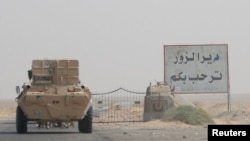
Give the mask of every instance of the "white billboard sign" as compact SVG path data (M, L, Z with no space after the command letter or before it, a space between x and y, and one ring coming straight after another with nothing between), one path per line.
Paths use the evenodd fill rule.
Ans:
M168 83L173 88L175 88L175 93L228 93L229 85L228 59L228 44L206 44L204 45L164 45L164 81Z

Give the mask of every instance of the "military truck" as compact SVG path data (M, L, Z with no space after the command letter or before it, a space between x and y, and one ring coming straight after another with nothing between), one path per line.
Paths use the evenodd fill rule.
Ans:
M74 127L74 123L78 123L78 128L79 132L84 133L92 133L92 117L93 113L91 92L87 86L81 85L79 78L79 60L73 60L65 59L55 60L44 59L40 60L33 60L31 69L28 72L29 83L23 84L21 91L18 85L16 88L18 95L16 98L17 105L16 114L16 129L17 133L27 133L28 129L28 122L36 122L39 128L67 128Z

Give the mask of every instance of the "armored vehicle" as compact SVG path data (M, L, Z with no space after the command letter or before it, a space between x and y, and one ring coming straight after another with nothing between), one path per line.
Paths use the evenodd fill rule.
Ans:
M176 87L171 88L166 82L157 82L157 84L156 85L148 86L146 91L146 95L144 99L144 121L149 121L155 119L161 119L165 111L169 109L181 106L187 105L192 106L194 107L195 105L191 102L186 99L180 95L176 94L174 94L175 88Z
M43 128L67 128L74 127L74 123L78 123L78 128L79 132L84 133L92 133L92 114L93 114L91 93L88 87L80 84L79 75L79 64L78 60L70 60L66 59L56 60L42 59L44 60L32 60L32 68L28 71L29 83L23 85L21 91L18 85L16 88L18 95L16 99L17 104L16 115L16 129L17 133L27 133L28 126L28 122L36 122L38 127Z
M151 85L147 87L145 99L144 97L144 121L149 121L155 119L161 119L163 114L164 114L165 110L172 108L175 106L174 97L171 92L170 86L168 85L164 82L157 82L157 84L152 86Z

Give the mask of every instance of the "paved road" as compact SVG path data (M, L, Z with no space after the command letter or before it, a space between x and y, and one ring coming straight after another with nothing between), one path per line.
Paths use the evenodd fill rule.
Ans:
M77 127L68 129L41 129L37 128L35 124L29 124L28 127L28 133L26 134L18 134L16 133L15 124L15 120L13 119L1 119L0 122L0 140L5 141L85 141L109 141L109 139L105 137L102 137L95 132L94 130L92 134L87 134L79 133Z
M17 134L15 127L15 120L7 118L5 119L0 119L0 140L7 141L67 141L142 141L153 141L151 140L164 141L168 140L171 141L207 141L207 128L201 126L199 127L186 126L184 127L176 125L172 126L152 127L153 128L144 126L144 123L130 124L123 123L113 124L94 124L93 129L93 134L87 134L79 133L77 128L77 124L75 124L75 128L65 129L43 129L37 128L35 124L28 124L28 134Z

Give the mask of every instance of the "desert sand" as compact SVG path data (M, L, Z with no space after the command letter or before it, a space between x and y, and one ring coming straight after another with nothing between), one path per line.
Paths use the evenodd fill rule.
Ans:
M146 141L151 140L181 140L185 139L187 141L207 141L207 125L189 125L179 122L164 122L160 120L152 120L154 121L135 123L111 123L107 124L103 123L94 123L94 129L96 133L102 136L110 138L112 140L142 140ZM193 95L182 95L182 97L191 102L197 107L201 108L207 112L212 118L216 124L250 124L250 94L230 94L230 101L227 94L197 94ZM15 120L16 102L10 99L11 100L0 100L0 120Z
M250 94L230 94L230 99L228 99L228 94L195 94L189 95L191 94L187 94L185 95L181 95L182 97L191 102L197 107L201 108L207 112L214 120L216 124L249 124L250 122ZM3 118L8 118L6 117L14 118L17 104L16 105L15 99L4 99L0 100L0 119ZM145 123L145 125L152 126L157 123L155 121L151 122L153 125L148 124L150 123Z

